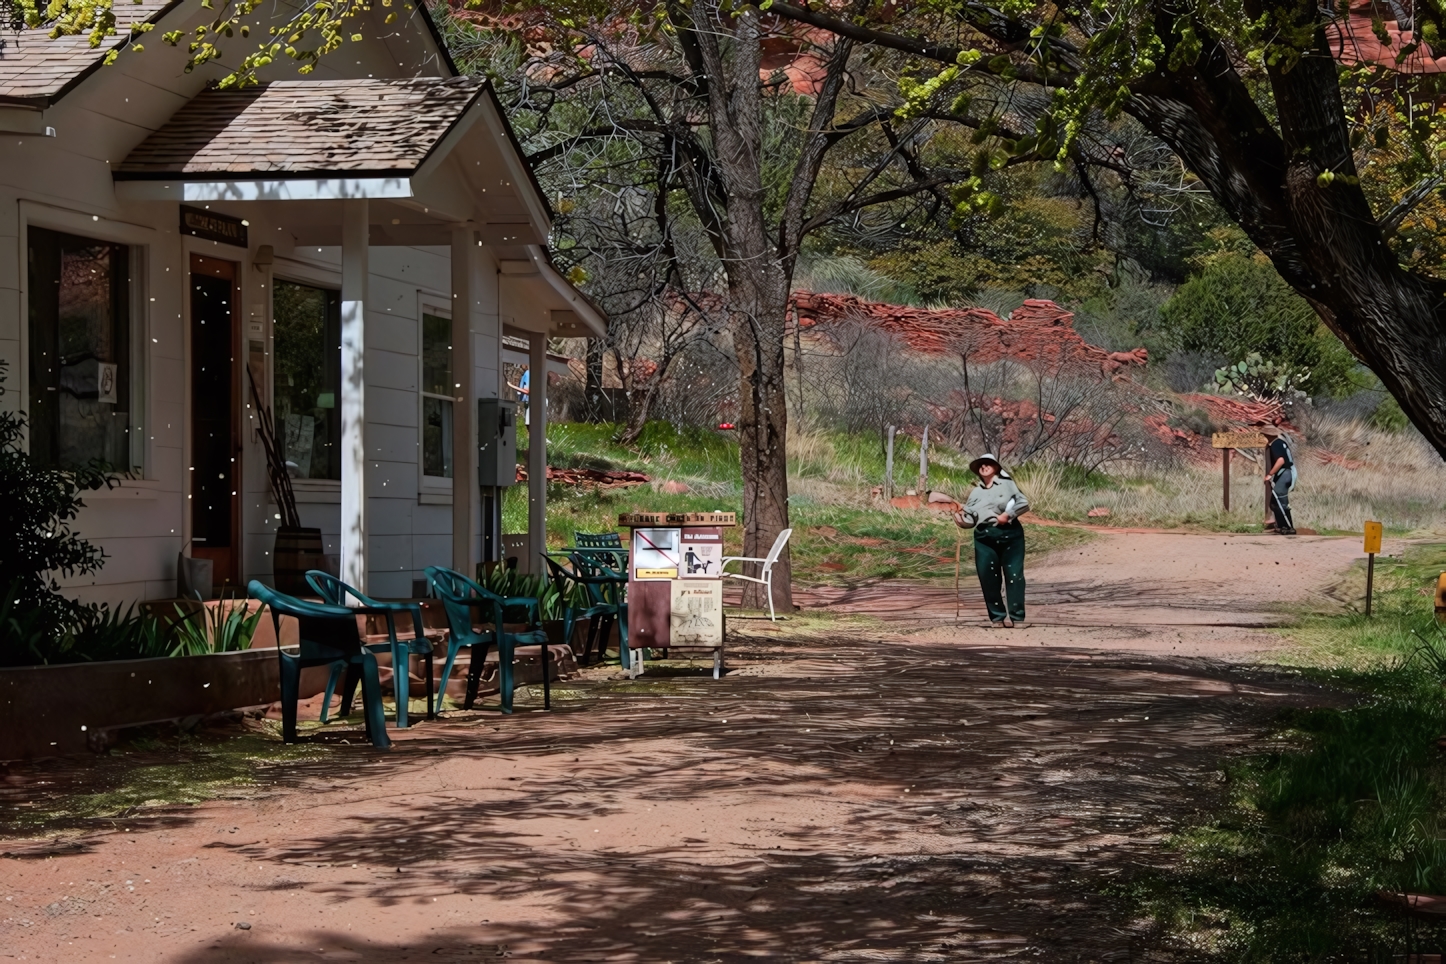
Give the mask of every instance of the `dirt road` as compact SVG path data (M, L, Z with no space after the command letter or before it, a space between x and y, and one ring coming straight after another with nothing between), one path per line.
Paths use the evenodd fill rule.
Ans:
M1046 613L1088 624L1002 632L937 626L913 635L849 632L807 641L745 635L728 677L660 666L634 683L603 669L566 688L551 715L524 709L507 719L490 712L409 730L390 754L333 744L318 762L258 765L256 785L197 807L152 809L53 838L0 841L0 955L29 961L262 962L341 961L786 961L1169 960L1168 949L1107 892L1109 883L1169 859L1160 836L1214 792L1219 757L1236 751L1280 709L1326 699L1313 685L1223 661L1103 651L1142 638L1159 654L1173 632L1254 636L1239 613L1269 617L1282 594L1306 595L1350 555L1334 542L1236 543L1230 555L1268 573L1247 591L1215 581L1218 536L1105 541L1032 571ZM43 802L56 786L100 785L116 768L12 769L10 802ZM1120 586L1148 586L1152 602L1126 611L1192 623L1103 626L1089 619L1119 610Z
M1330 609L1347 603L1334 588L1339 574L1362 556L1356 538L1305 536L1290 538L1273 536L1100 530L1091 543L1027 561L1027 609L1032 628L990 636L974 632L987 621L976 577L964 574L957 604L953 587L909 586L887 581L852 587L824 587L799 593L802 607L875 616L908 627L930 627L929 639L968 641L984 640L1003 645L1061 646L1222 657L1256 653L1282 644L1279 635L1252 631L1285 624L1302 608Z

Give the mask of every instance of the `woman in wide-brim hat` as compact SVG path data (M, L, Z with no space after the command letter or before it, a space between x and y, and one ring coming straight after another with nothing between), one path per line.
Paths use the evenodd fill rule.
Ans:
M976 569L988 614L990 628L1025 628L1025 582L1024 571L1025 543L1023 529L1017 518L1030 508L1027 499L993 454L987 453L973 460L968 468L979 477L979 483L971 491L962 510L954 515L957 526L974 529L974 548Z

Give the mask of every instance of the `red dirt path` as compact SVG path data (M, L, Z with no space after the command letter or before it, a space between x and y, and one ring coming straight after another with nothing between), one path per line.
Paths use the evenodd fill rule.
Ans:
M850 623L811 635L738 620L730 674L716 682L700 670L655 664L635 683L598 668L555 693L555 712L481 713L404 732L391 754L331 743L316 762L266 765L255 784L198 807L160 807L0 844L0 953L28 961L265 962L338 961L781 961L1174 960L1169 948L1104 887L1169 859L1160 838L1211 797L1220 757L1242 749L1280 709L1331 699L1311 683L1223 661L1166 654L1178 633L1199 650L1215 633L1221 654L1269 647L1274 638L1240 625L1083 624L1118 585L1159 569L1161 553L1194 558L1205 546L1184 535L1145 553L1141 542L1103 538L1094 557L1047 558L1031 567L1038 591L1084 595L1053 604L1061 622L1020 632L952 628L923 602L881 631ZM58 793L102 787L129 763L117 758L10 769L0 803L44 803ZM1317 587L1342 551L1328 539L1302 546L1279 590ZM1246 598L1236 610L1264 609L1265 586L1239 593L1214 565L1176 575L1210 600ZM1258 539L1231 546L1236 562L1273 564L1283 544ZM1144 641L1146 652L1111 652Z

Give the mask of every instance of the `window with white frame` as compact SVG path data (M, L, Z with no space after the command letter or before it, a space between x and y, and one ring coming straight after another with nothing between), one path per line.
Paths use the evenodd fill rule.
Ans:
M273 285L274 377L274 406L275 432L284 452L287 469L294 479L341 479L339 398L341 354L340 345L340 292L278 279Z
M27 231L30 455L43 465L69 469L97 464L111 471L141 475L143 447L133 413L132 275L139 251L133 247L30 226Z
M453 477L453 411L455 386L452 369L451 319L425 310L422 314L421 389L422 417L421 440L423 476L436 479L449 479Z

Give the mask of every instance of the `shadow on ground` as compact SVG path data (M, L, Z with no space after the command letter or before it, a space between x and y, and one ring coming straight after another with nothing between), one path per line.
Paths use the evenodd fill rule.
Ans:
M312 763L279 766L278 790L322 794L363 789L379 775L412 791L351 809L324 831L283 843L211 844L251 860L283 863L287 877L266 886L326 901L436 913L435 938L383 946L324 931L271 933L263 923L166 959L175 962L355 960L723 961L1176 960L1170 947L1111 894L1113 883L1170 861L1160 837L1213 801L1222 756L1242 751L1282 708L1337 700L1296 677L1207 662L854 640L776 660L761 652L720 682L687 673L566 685L551 714L486 715L419 728L382 757L343 747L328 774ZM451 777L500 759L519 762L521 775L483 798ZM598 820L630 828L603 847L578 844L585 827ZM674 813L700 808L696 830L663 829L648 806Z

